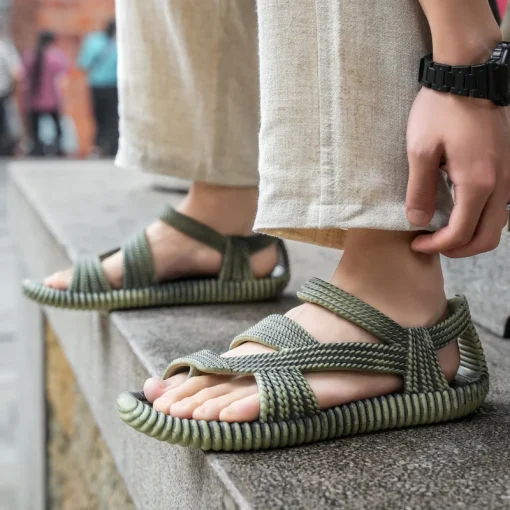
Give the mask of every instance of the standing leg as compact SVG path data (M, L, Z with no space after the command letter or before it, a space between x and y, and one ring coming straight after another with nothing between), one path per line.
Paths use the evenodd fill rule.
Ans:
M53 121L56 135L55 143L57 156L61 156L65 154L62 147L62 142L63 134L61 122L61 115L59 111L54 111L49 113Z
M95 126L94 145L97 151L101 147L102 134L101 111L100 97L101 89L96 87L91 87L91 93L93 112Z
M10 139L7 121L6 109L6 105L7 97L0 97L0 155L8 155L8 150L10 143Z
M102 147L102 154L108 157L115 156L118 149L118 140L119 134L118 125L119 121L118 112L118 91L116 87L105 87L100 90L100 106L101 112L98 118L100 133L99 145Z
M118 165L193 180L193 185L178 210L225 235L246 235L252 232L257 205L259 102L256 9L253 0L213 0L205 2L190 2L186 0L117 0L118 40L119 53L120 147L117 157ZM156 221L145 230L155 261L156 276L160 281L193 274L217 274L221 264L220 253L185 236L162 221ZM274 245L251 256L252 270L256 276L268 275L277 263L277 249ZM122 286L122 253L118 252L102 262L110 283L115 289ZM56 273L45 281L47 285L61 289L67 288L72 278L72 270Z
M107 137L109 144L108 156L115 156L118 150L119 132L118 98L118 91L117 87L109 87L107 90L107 111L108 115L107 130Z
M406 217L406 193L408 181L406 134L409 113L419 88L415 72L421 56L430 51L430 35L420 3L411 0L347 2L276 0L258 0L261 81L260 184L259 207L255 227L261 232L345 250L330 283L372 306L402 326L418 331L436 324L449 315L439 255L419 253L410 246L420 230L436 231L448 223L453 202L442 174L434 167L437 190L434 213L428 225L414 227ZM156 410L184 419L242 422L257 420L260 410L257 382L251 377L230 378L211 374L188 378L182 373L163 381L149 378L143 391ZM345 370L321 371L317 369L304 374L322 409L404 390L404 378L397 375ZM297 325L296 342L304 329L319 343L384 343L372 333L377 327L364 329L331 312L337 290L321 296L317 290L306 303L286 313ZM443 380L452 381L459 366L459 348L455 341L438 350L434 360ZM269 352L268 341L264 344L246 342L222 355L226 358ZM279 357L270 368L263 355L252 363L261 365L260 378L277 367ZM264 340L272 334L258 331ZM239 373L247 373L248 360ZM427 350L426 340L417 349ZM317 305L327 302L329 311ZM281 380L275 393L281 395ZM258 336L249 332L246 339Z
M36 156L44 156L44 151L42 141L40 138L40 123L41 113L36 111L29 111L29 121L31 132L33 146L31 150L31 155Z

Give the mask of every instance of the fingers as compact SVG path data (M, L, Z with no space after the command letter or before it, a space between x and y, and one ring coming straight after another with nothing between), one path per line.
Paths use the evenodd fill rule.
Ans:
M471 186L455 187L455 204L448 225L442 229L432 234L417 237L412 244L412 249L425 253L444 253L461 247L468 244L472 239L475 233L490 192L478 190Z
M467 257L493 250L498 246L500 241L502 230L508 221L508 213L505 208L509 195L507 190L502 186L498 186L495 191L491 196L484 210L476 232L471 242L464 246L444 253L447 257L456 258Z
M431 221L435 210L439 170L442 154L442 148L438 146L431 150L425 151L421 149L408 148L409 172L409 176L406 200L406 214L409 222L414 225L424 227Z

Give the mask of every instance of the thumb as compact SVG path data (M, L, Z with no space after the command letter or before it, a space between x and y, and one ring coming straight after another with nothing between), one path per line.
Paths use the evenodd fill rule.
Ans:
M421 152L418 154L409 149L408 153L409 167L409 176L406 200L406 213L408 221L413 225L423 227L427 225L431 220L435 211L440 162L441 158L441 151L438 147L438 150L425 153Z

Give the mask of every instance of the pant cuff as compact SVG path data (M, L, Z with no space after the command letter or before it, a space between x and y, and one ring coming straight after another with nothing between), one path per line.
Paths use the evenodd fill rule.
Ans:
M436 210L431 222L425 227L415 227L406 220L405 206L397 204L392 205L386 204L379 206L355 204L348 204L332 206L310 206L303 208L303 202L289 201L278 204L278 209L265 207L258 212L254 227L255 231L287 239L305 242L331 248L342 249L346 230L354 228L393 231L435 231L447 225L451 210L451 204L444 204L444 208Z

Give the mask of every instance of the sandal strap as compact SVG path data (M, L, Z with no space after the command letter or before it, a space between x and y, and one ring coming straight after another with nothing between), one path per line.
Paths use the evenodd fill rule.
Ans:
M376 309L352 295L318 278L311 278L302 288L298 295L301 300L319 305L369 332L387 344L399 344L407 345L409 338L409 329L403 327ZM468 304L465 296L458 296L448 302L450 316L439 324L426 329L436 350L441 348L458 339L466 330L471 322Z
M352 343L348 344L321 344L316 342L305 347L285 349L276 352L226 358L206 350L177 359L170 364L163 375L163 380L188 369L190 377L199 376L204 374L253 375L259 387L260 399L260 421L282 420L314 415L319 410L318 402L303 373L313 371L336 370L352 370L405 375L407 354L402 347L379 344Z
M199 373L222 373L236 375L252 375L261 370L278 370L292 368L304 371L346 370L367 371L405 375L407 364L407 351L400 347L381 344L373 344L357 342L336 344L316 344L312 346L289 349L274 352L232 357L221 357L210 350L205 350L179 358L170 363L163 375L164 379L191 368L195 370L195 375Z
M219 276L219 280L244 280L253 278L249 260L251 255L278 241L274 237L258 234L250 236L224 236L206 225L175 210L172 206L167 206L160 219L188 236L220 252L223 256L222 265Z
M307 371L343 370L394 374L403 376L405 393L420 393L447 390L450 386L441 369L436 351L464 335L469 336L473 328L466 299L461 295L449 301L450 317L437 325L429 328L404 328L362 301L318 279L313 279L305 285L299 296L306 301L317 304L358 325L380 338L383 343L363 343L357 342L326 344L319 343L302 327L287 317L279 315L271 315L234 339L230 348L234 348L248 341L272 347L276 352L226 358L209 351L204 351L176 360L169 365L162 378L167 378L180 371L189 370L191 376L206 374L254 375L259 387L261 403L260 421L269 421L308 416L317 412L318 403L304 376Z
M202 350L195 353L178 358L171 362L163 373L162 378L164 380L178 373L189 370L189 377L210 373L221 374L229 374L232 372L227 359L210 350Z
M196 220L179 212L170 206L167 206L160 216L160 219L176 229L202 243L222 253L224 252L226 245L226 238L215 230Z
M274 314L267 317L247 330L243 333L235 337L230 346L231 350L246 342L252 342L267 346L277 350L301 347L318 344L317 340L311 335L300 325L284 315Z
M404 375L406 371L407 353L402 347L383 344L374 344L357 342L347 343L321 344L317 342L313 345L283 350L275 352L225 358L231 372L240 375L249 375L261 370L277 370L289 368L294 368L304 372L314 371L337 370L371 371L381 373L388 373Z
M124 244L122 248L123 258L123 289L133 289L150 287L157 282L152 251L146 237L145 230L135 235Z
M69 287L69 291L75 292L92 293L108 292L112 290L102 266L100 258L96 256L86 256L78 259L74 265L72 278Z
M263 370L256 373L255 376L259 391L260 407L259 419L263 422L269 422L302 418L306 416L311 416L318 413L320 409L318 401L314 393L307 380L299 370L290 368L292 369L271 370L267 371Z

